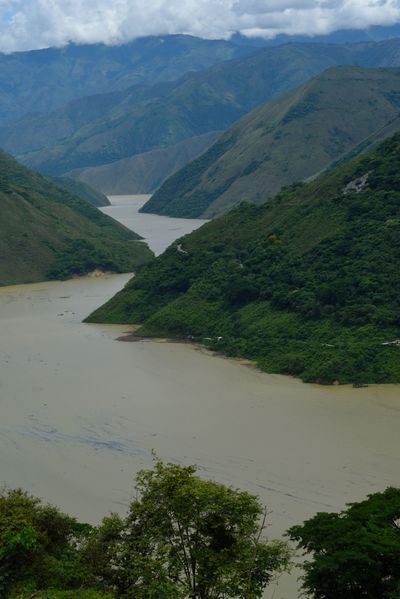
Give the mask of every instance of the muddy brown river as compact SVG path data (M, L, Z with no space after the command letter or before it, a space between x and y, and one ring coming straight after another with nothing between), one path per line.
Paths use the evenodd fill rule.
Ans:
M264 374L250 367L186 345L149 342L127 343L115 340L130 327L81 324L82 319L124 285L129 275L113 276L0 288L0 482L12 487L21 486L85 520L95 522L111 510L124 513L133 489L133 477L139 468L151 466L153 448L162 459L185 464L197 463L202 475L258 494L271 511L269 536L276 536L318 511L342 509L347 502L363 499L366 495L400 483L400 386L372 386L361 389L307 385L288 377ZM296 571L266 592L265 598L297 599ZM164 219L166 229L152 241L156 249L188 231L188 224ZM117 199L114 214L118 218L122 210L133 223L141 199ZM151 219L159 232L160 218L140 214L133 228L151 241Z

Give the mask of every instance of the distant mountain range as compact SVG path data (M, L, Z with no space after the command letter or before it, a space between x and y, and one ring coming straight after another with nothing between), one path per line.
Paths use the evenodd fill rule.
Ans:
M0 125L20 118L28 113L51 112L71 101L85 96L123 90L134 85L145 85L180 79L187 72L200 71L217 63L239 57L254 51L259 47L275 46L293 42L346 43L380 41L400 36L400 25L385 27L371 27L365 30L347 30L335 32L328 35L310 37L280 35L271 40L244 37L238 34L230 40L206 40L187 35L170 35L142 37L124 45L108 46L101 44L84 45L70 44L64 47L4 54L0 53Z
M57 187L47 179L27 169L5 153L0 153L0 285L35 282L47 279L62 278L85 274L96 269L115 272L129 272L152 259L153 255L145 243L139 241L140 237L105 215L85 201Z
M306 381L325 383L339 382L356 384L400 382L400 319L400 134L396 134L374 150L306 184L297 184L280 193L263 206L243 204L229 213L206 224L193 233L178 240L161 256L140 271L123 290L90 317L89 321L142 324L137 335L187 338L204 343L219 352L252 359L265 371L295 375Z
M187 74L179 80L150 86L137 85L126 90L82 98L71 103L51 114L26 116L20 122L0 129L0 144L31 167L52 175L69 174L91 184L101 191L114 190L116 177L120 182L117 193L151 191L172 173L179 169L185 162L208 147L218 134L259 104L284 94L331 66L346 64L376 67L400 65L400 40L395 39L377 43L345 44L292 44L258 50L242 58L223 62L197 73ZM164 152L164 158L160 159L158 173L154 177L156 159L148 153ZM147 189L143 189L143 180L149 181ZM141 156L132 164L128 159Z
M55 110L72 100L90 95L126 89L134 85L143 85L178 79L187 72L201 70L219 62L244 55L253 49L222 40L206 40L186 35L168 35L139 38L128 44L117 46L107 46L102 44L84 45L71 44L65 47L7 54L0 54L0 124L15 120L29 113L47 113Z
M363 29L345 29L334 31L328 34L314 35L294 35L280 34L270 39L255 37L252 38L246 37L237 32L230 40L236 44L251 45L254 47L270 47L295 42L333 43L336 44L379 41L400 37L400 23L387 26L373 26Z
M141 210L171 216L211 218L230 209L244 200L260 204L275 194L283 187L297 181L301 181L327 168L352 151L354 155L400 128L400 69L365 69L358 67L333 67L283 97L258 107L232 127L205 153L167 180Z

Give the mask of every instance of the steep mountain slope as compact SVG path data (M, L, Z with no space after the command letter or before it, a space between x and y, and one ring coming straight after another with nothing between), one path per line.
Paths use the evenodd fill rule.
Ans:
M186 35L172 35L140 38L128 44L116 46L107 46L102 44L88 45L79 45L71 44L65 47L15 53L7 55L0 54L0 122L2 123L19 118L29 112L46 112L54 110L70 100L89 95L125 89L132 85L153 83L178 79L186 72L202 70L219 62L244 55L252 50L223 40L206 40Z
M23 152L32 152L41 148L45 149L58 141L63 143L73 136L88 136L96 134L104 128L104 123L110 121L109 126L118 127L121 117L128 117L131 112L135 115L135 109L140 115L144 108L156 100L163 98L175 87L176 83L163 82L152 86L136 85L122 91L87 96L71 101L52 113L28 114L18 121L0 128L0 140L5 146L7 150L16 154Z
M126 91L79 100L51 115L25 118L22 123L0 130L0 143L9 151L19 156L27 164L47 174L62 174L77 168L102 165L159 148L165 148L206 133L225 129L258 104L287 92L329 67L340 64L356 64L371 66L400 64L400 40L391 40L380 43L347 45L294 44L261 50L243 59L224 62L202 72L188 75L176 82L158 84L152 88L136 86Z
M307 184L293 186L262 206L244 204L171 245L164 254L142 270L122 291L90 317L90 321L143 323L138 335L190 337L204 342L219 351L255 360L266 371L293 374L307 381L361 383L400 382L400 299L400 134L396 134L373 151Z
M108 198L103 194L97 191L88 184L73 179L68 177L54 177L49 179L58 187L76 196L94 206L99 207L110 205Z
M97 268L117 272L129 272L152 259L153 254L143 242L138 241L139 236L120 225L84 201L60 189L41 176L28 170L5 153L0 153L0 285L32 282L52 278L66 278L70 276L85 274Z
M309 177L322 170L365 140L374 141L376 135L400 114L400 69L365 69L354 67L335 67L327 71L283 97L257 108L231 128L205 153L169 179L163 185L143 208L142 212L152 212L173 216L210 218L222 213L244 200L261 204L284 186Z
M212 68L203 73L188 75L175 83L161 83L152 87L134 86L126 91L85 98L70 103L53 114L27 116L20 122L0 130L0 142L7 150L23 158L26 163L49 174L59 174L76 167L91 166L108 163L162 146L169 146L196 135L225 128L250 109L270 96L285 90L321 71L326 64L335 64L330 56L339 54L338 59L342 60L343 49L329 46L324 57L323 49L311 44L307 47L297 46L264 50L242 61L229 61L218 68ZM307 63L303 74L300 66L303 62Z
M219 136L222 132L211 132L188 139L171 146L160 148L100 166L75 169L67 173L67 176L100 190L109 195L115 195L127 193L134 194L151 193L157 189L167 177L173 174L209 147Z

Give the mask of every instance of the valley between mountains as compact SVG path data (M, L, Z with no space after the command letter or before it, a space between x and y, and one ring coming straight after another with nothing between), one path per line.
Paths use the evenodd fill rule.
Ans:
M400 69L394 66L400 56L399 40L392 39L378 43L334 44L295 43L271 48L235 48L239 57L208 65L150 86L146 82L107 94L79 98L50 114L25 115L20 123L10 123L1 131L10 150L26 152L23 158L45 172L47 179L35 174L3 154L3 190L2 283L30 282L44 278L66 278L93 272L136 271L136 276L123 291L89 317L89 321L140 324L140 335L193 339L229 355L252 359L264 371L294 375L311 382L364 384L400 382L398 299L399 195L397 179L400 113ZM160 185L140 212L179 217L215 219L198 231L174 243L157 260L136 233L120 226L88 204L107 205L108 198L63 171L79 164L79 180L86 159L73 141L80 138L91 163L103 151L102 182L106 189L123 189L126 182L134 191L136 175L141 179L141 191ZM177 37L171 41L172 61L182 59L182 43L199 54L211 51L206 43ZM187 139L201 139L195 150L200 153L204 143L212 146L193 161ZM374 68L355 66L325 66L342 62L380 65ZM165 164L178 171L163 182ZM72 49L51 59L72 59ZM43 152L57 162L40 162ZM121 58L118 69L131 69ZM227 45L223 52L232 52L235 46ZM229 127L219 138L216 131ZM120 145L122 134L128 146Z
M154 9L154 35L129 36L130 12L126 12L122 34L114 20L135 4L129 0L107 7L106 43L98 42L93 27L104 13L100 1L89 22L78 21L89 0L65 5L56 0L47 6L45 42L65 27L80 34L50 47L15 52L0 53L0 597L6 599L325 599L398 599L400 595L399 383L400 369L400 25L387 17L385 0L379 3L379 14L390 24L347 22L349 29L320 34L301 25L272 34L263 28L264 3L247 0L229 4L230 22L250 16L261 27L227 32L223 40L188 36L181 6L150 1L133 13ZM48 5L34 1L0 8L9 25L0 45L18 38L32 11ZM193 20L199 29L205 5L213 15L216 8L206 1L193 8ZM281 12L276 1L273 14L286 19L304 7ZM329 3L329 15L343 9L335 0ZM32 40L41 27L35 11ZM214 27L226 7L220 1ZM325 3L318 3L318 11L327 16ZM51 29L57 11L57 32Z

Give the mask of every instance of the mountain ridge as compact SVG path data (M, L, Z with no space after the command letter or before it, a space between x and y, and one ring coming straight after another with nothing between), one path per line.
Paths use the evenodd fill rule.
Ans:
M400 115L400 72L399 68L383 69L372 69L350 66L340 66L331 68L284 96L256 108L236 123L208 150L166 181L140 211L173 216L212 218L244 200L260 204L275 194L284 186L313 176L338 161L349 152L362 151L387 129L387 135L393 132L389 124Z
M167 35L139 38L126 44L107 46L103 44L69 44L63 47L4 54L0 54L0 122L15 120L27 113L27 107L35 106L35 111L49 113L67 102L87 95L123 90L133 85L140 85L178 79L186 72L200 70L220 61L248 53L253 50L224 40L206 40L187 35Z
M292 44L259 50L243 58L223 62L198 73L187 74L178 81L159 83L152 87L136 86L127 90L75 101L56 113L24 120L12 127L0 129L0 143L30 167L49 175L60 175L77 168L101 166L157 149L169 147L212 131L225 129L257 105L289 91L329 67L344 63L357 64L364 66L400 65L400 39L382 42L340 45L324 44Z
M65 176L59 177L50 178L50 181L58 187L72 194L77 196L81 199L96 207L102 207L110 205L110 202L105 195L97 191L88 184L82 181L78 181L72 178Z

